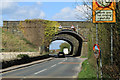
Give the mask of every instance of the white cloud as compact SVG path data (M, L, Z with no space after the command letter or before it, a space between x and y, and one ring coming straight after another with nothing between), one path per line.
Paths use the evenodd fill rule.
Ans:
M2 9L4 9L16 6L16 3L14 2L2 2Z
M45 17L45 13L39 8L42 6L38 5L36 7L36 4L29 6L25 6L21 5L23 6L17 5L19 4L14 2L12 3L14 6L11 5L11 2L7 2L8 5L9 3L9 7L5 5L4 4L5 7L1 9L3 9L2 12L3 10L2 16L3 14L3 20L7 20L5 19L10 20L18 20L31 19L40 18L44 18Z
M41 5L43 3L41 2L36 2L36 4Z
M84 2L84 1L88 2L92 2L92 0L4 0L5 3L5 1L10 2L77 2L75 1L80 2Z
M57 12L55 16L53 16L53 19L57 19L64 20L74 18L73 8L72 10L70 7L65 7L67 8L63 8L58 14Z
M17 5L17 1L16 3L15 0L10 0L10 3L9 0L1 0L0 3L2 6L1 5L2 9L5 9L13 7Z
M76 7L77 8L73 9L69 7L66 7L64 8L58 13L54 16L53 15L53 19L54 19L57 20L55 19L60 20L81 20L79 19L84 20L88 19L85 17L89 17L88 14L92 15L91 14L91 8L90 10L87 6L81 5L80 6L76 6ZM88 6L91 7L91 5Z
M76 14L78 15L79 19L82 18L80 19L85 19L90 18L92 14L91 15L92 11L92 6L90 5L84 6L86 5L79 5L81 6L76 6Z
M39 17L41 18L45 18L45 14L42 10Z

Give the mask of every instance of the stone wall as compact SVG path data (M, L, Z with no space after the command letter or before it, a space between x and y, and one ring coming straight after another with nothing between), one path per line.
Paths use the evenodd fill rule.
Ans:
M81 34L86 40L89 33L89 29L88 26L91 26L91 23L87 21L57 21L63 26L70 26L71 28L72 24L75 28L76 26L76 30L77 29L79 34ZM77 27L78 25L78 29Z
M2 29L6 31L10 32L15 35L22 37L23 37L23 35L19 28L20 21L3 21L3 25ZM22 22L23 22L23 21L22 20Z
M88 42L83 42L82 45L81 56L87 57L88 55Z
M22 54L26 54L30 57L33 57L40 56L40 53L38 52L4 52L0 53L0 62L4 61L8 61L17 59L17 55Z
M59 21L57 22L61 24L59 25L66 26L72 26L72 25L76 27L76 29L78 24L78 30L79 34L83 35L87 40L87 36L89 32L88 26L92 25L91 24L90 22L84 21ZM7 21L3 21L3 26L4 24L3 29L7 29L5 30L12 32L14 34L23 36L19 30L18 27L20 25L20 21ZM34 34L25 34L27 35L25 35L28 39L29 35L30 35L30 36ZM35 30L41 30L42 27L38 27L40 28ZM31 24L32 27L35 27L36 25ZM26 25L28 27L24 22L24 21L22 21L21 22L25 24L23 25ZM23 28L27 30L26 31L30 30L26 28ZM41 34L40 31L38 31L36 32ZM32 31L31 29L30 32ZM29 25L29 27L30 27L30 26ZM35 36L36 35L34 35L34 36ZM33 39L33 38L32 37L32 39Z

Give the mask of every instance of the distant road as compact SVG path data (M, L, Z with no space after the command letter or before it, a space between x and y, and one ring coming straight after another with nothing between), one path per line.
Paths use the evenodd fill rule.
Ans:
M50 61L45 62L37 64L27 67L20 69L19 69L12 71L4 73L2 75L3 78L21 78L20 80L24 80L22 79L23 77L24 79L27 78L76 78L80 70L80 66L81 62L80 58L70 57L66 57L68 58L56 58Z

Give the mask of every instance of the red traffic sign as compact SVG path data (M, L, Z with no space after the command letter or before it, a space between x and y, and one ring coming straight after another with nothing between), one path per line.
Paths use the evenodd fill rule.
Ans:
M75 28L72 24L71 29L73 29L75 31L77 30Z
M95 58L99 58L100 54L100 52L101 52L99 47L98 44L94 44L93 49Z
M71 27L72 29L75 28L73 25Z

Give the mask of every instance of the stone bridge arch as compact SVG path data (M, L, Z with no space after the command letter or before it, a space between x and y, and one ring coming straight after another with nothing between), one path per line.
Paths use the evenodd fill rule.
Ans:
M73 53L74 45L73 47L73 42L70 40L66 38L62 37L56 37L51 41L62 40L63 40L67 42L71 45L71 50L68 54L68 55L72 55Z
M85 41L85 39L82 35L78 34L77 33L77 32L70 30L65 30L67 29L63 30L62 30L59 32L54 36L52 41L59 40L64 40L71 44L72 44L73 48L72 46L73 50L72 48L73 52L73 53L74 54L70 53L75 56L80 56L81 55L82 45L83 41Z

